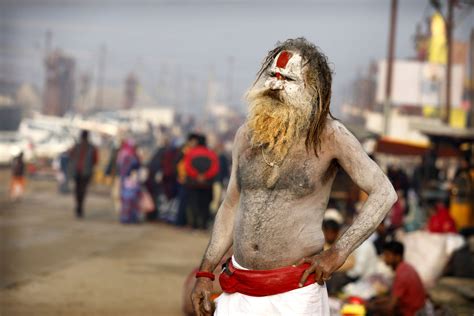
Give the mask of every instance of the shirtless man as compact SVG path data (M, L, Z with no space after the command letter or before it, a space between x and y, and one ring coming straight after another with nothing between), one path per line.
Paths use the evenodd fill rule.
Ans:
M232 157L232 170L226 197L217 214L211 238L203 259L192 296L193 306L198 316L212 313L210 295L214 270L227 250L233 245L234 255L226 264L219 278L224 292L217 300L215 315L329 315L325 282L344 262L349 255L374 231L396 200L397 195L384 173L366 154L357 140L340 122L332 118L329 111L331 92L331 73L326 58L317 48L302 37L279 43L266 57L254 83L247 95L250 111L247 121L236 133ZM369 196L361 211L352 224L330 249L323 251L324 236L321 228L333 181L340 165Z

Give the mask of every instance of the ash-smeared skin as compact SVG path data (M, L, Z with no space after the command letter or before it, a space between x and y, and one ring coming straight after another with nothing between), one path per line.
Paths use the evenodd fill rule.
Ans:
M368 193L369 197L353 224L333 246L338 262L342 264L350 253L372 233L385 216L396 199L396 194L387 178L375 163L369 158L353 135L338 121L328 119L318 157L311 152L306 151L303 138L293 146L281 166L280 178L273 189L267 189L265 179L271 167L266 164L257 150L250 147L245 126L241 127L237 133L234 147L231 179L226 198L217 215L212 236L201 266L201 270L212 271L232 244L237 262L247 268L257 270L272 269L293 264L305 257L310 257L321 252L324 242L321 226L335 173L334 168L335 161L347 172L359 187Z
M339 251L345 259L351 253L365 240L372 234L376 227L380 224L397 199L397 195L393 187L387 177L379 168L375 162L366 155L357 139L339 122L334 122L329 139L338 155L338 162L347 172L355 183L364 191L369 194L368 198L353 223L338 240L333 247L337 251Z

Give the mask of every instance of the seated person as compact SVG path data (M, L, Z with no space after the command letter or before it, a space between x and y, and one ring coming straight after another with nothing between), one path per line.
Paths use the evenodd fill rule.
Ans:
M444 271L444 275L462 278L474 278L474 227L461 230L461 235L463 235L467 243L461 248L455 251L452 255Z
M439 201L434 203L433 201L428 203L430 217L429 218L427 226L429 232L434 233L455 233L457 232L455 223L448 210L444 203Z
M383 256L385 263L391 267L395 272L394 278L390 295L386 297L377 298L367 304L370 312L375 315L394 315L413 316L424 307L426 298L425 290L419 275L414 268L403 260L404 246L395 240L386 244L384 249Z

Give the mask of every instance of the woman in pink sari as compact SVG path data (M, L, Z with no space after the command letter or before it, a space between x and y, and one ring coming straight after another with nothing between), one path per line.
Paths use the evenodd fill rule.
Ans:
M139 211L140 213L139 205L141 189L138 172L141 166L139 157L136 151L136 147L135 142L131 139L127 139L123 143L118 153L117 160L117 168L120 179L120 194L121 202L120 221L123 223L138 223L139 219Z

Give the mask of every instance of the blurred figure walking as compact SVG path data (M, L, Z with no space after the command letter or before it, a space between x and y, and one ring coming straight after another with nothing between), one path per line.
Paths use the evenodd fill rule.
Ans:
M76 206L75 210L77 218L82 218L84 214L83 208L88 185L93 174L93 170L98 161L98 153L96 148L89 141L89 132L85 130L81 131L80 141L69 151L70 161L70 171L75 183L75 192Z
M136 149L135 142L131 139L127 139L123 143L118 153L117 160L117 168L120 179L120 192L121 204L120 221L123 223L138 223L139 219L141 185L139 177L139 172L141 164Z
M11 181L10 186L10 198L12 201L16 201L20 199L24 193L25 183L25 177L24 175L25 171L25 167L23 159L23 152L21 152L13 158L11 167L12 173Z

